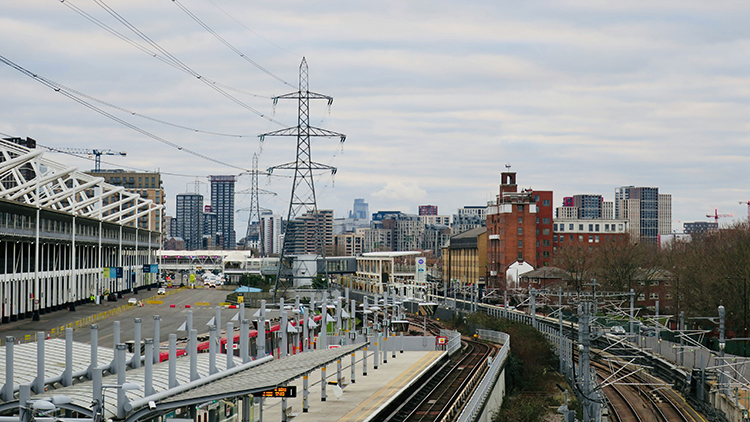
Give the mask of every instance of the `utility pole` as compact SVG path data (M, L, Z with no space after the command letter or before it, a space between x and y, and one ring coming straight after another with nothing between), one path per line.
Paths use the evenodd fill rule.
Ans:
M323 164L313 162L311 156L311 137L338 137L342 143L346 140L346 135L324 129L309 126L309 101L315 99L327 100L329 105L334 101L332 97L309 91L308 71L307 60L303 57L299 70L299 87L298 91L272 98L275 104L279 99L298 99L298 122L296 126L259 135L262 142L266 136L293 136L297 138L296 158L294 162L279 165L269 168L269 173L276 169L293 170L294 174L290 200L286 223L287 227L282 246L273 297L275 302L279 293L282 297L288 288L294 287L293 259L295 238L300 234L292 222L304 211L312 212L316 222L315 227L319 238L321 255L325 259L325 247L321 225L320 217L318 213L314 183L313 171L327 170L336 173L336 168Z

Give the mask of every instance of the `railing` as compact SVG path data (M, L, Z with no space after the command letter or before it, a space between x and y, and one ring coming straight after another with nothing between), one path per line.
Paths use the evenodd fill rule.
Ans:
M461 348L461 336L459 332L448 330L440 329L440 335L448 338L446 349L449 355L451 355L457 351Z
M477 418L494 386L509 352L510 344L510 335L500 332L480 329L476 331L479 339L486 340L491 342L503 344L500 350L491 363L490 367L477 387L463 410L456 421L463 422L473 422Z

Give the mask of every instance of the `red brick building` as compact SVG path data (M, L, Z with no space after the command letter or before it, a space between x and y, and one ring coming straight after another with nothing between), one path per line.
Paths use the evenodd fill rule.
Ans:
M553 207L553 191L524 190L518 193L515 172L502 172L501 178L500 192L495 202L487 205L487 267L488 273L487 288L503 288L505 284L505 272L507 267L516 261L524 261L537 268L551 265L553 257L552 231Z
M420 205L418 208L420 217L421 216L438 215L438 206L436 205Z

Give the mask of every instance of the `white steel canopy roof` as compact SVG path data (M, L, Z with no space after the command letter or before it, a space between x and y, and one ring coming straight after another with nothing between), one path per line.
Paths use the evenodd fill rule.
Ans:
M79 216L87 217L120 224L127 224L155 210L162 209L163 205L156 204L151 200L141 198L138 194L126 192L124 188L105 183L103 178L90 175L78 171L77 167L69 167L51 160L44 158L44 151L39 149L30 149L6 140L0 140L0 198L26 204L32 206L70 213ZM104 198L108 198L108 204L104 204ZM110 210L109 216L103 214Z

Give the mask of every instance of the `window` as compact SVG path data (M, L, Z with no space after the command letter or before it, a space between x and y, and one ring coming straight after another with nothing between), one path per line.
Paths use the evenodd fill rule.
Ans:
M653 299L658 300L659 298L659 293L653 292L649 294L649 299Z
M605 232L608 232L609 230L609 224L605 224Z
M550 206L550 200L546 199L544 200L543 201L543 206Z
M523 233L523 229L524 228L520 227L518 229L518 235L522 235Z
M543 218L543 224L550 224L550 219L548 218Z
M553 229L554 231L558 231L558 224L553 224Z
M584 229L584 225L583 224L579 224L578 230L581 231L585 230Z
M536 224L539 224L540 220L539 221L539 217L536 217Z
M644 301L645 299L645 297L644 293L640 293L637 298L637 301Z
M550 242L549 239L545 239L542 241L542 245L544 246L548 246L546 247L550 246Z
M618 231L622 231L623 229L623 224L618 224Z
M588 242L591 243L593 242L593 235L589 235L588 238Z
M565 238L565 236L564 235L560 235L559 240L561 242L563 242Z
M594 231L593 228L593 224L589 224L588 226L588 230L589 232L593 232Z
M666 299L672 299L672 294L670 293L666 293L665 295Z
M540 245L540 243L538 239L536 242L536 247L538 248Z
M534 202L537 202L538 203L540 199L538 195L534 195Z
M600 231L600 226L599 224L595 224L595 231L598 232Z
M659 280L650 280L649 285L652 286L658 286L659 284Z
M520 261L524 260L523 259L523 253L521 252L519 252L517 256L517 259Z
M519 248L523 247L523 242L522 240L518 240L518 246Z
M556 242L558 241L558 235L553 235L553 241Z
M542 254L543 257L549 258L550 256L550 251L543 251Z
M578 239L581 243L583 240L583 235L579 235L578 238Z
M595 235L595 243L599 243L600 241L600 239L599 235Z
M574 230L574 224L570 223L572 224L569 224L569 229L570 231Z
M545 228L542 230L542 234L544 235L548 235L550 234L550 230L549 228Z
M523 212L523 204L518 204L517 206L517 210L521 212Z
M523 217L520 217L519 215L518 219L518 223L521 224L523 223Z

